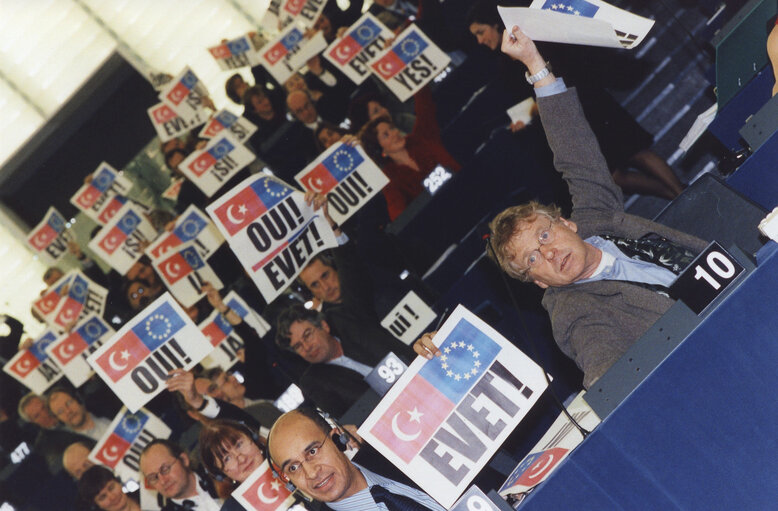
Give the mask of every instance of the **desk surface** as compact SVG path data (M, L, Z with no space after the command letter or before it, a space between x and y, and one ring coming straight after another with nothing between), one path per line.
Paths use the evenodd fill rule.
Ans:
M778 245L772 242L762 249L758 268L707 318L684 341L560 466L550 478L538 487L520 507L521 511L559 509L626 510L775 509L778 466L778 407L773 392L778 386L778 313Z

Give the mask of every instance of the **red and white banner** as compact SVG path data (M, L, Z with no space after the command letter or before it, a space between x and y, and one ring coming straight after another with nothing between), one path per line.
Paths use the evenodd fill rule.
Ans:
M90 250L116 270L119 274L124 275L143 254L142 244L155 240L157 234L156 230L146 217L142 209L137 205L128 201L96 235L88 244Z
M385 42L394 36L393 32L384 25L374 16L367 12L349 28L342 37L332 42L323 54L333 65L351 79L355 84L361 84L371 73L370 63L383 51Z
M295 190L282 181L259 173L248 178L207 207L207 211L254 282L265 300L269 303L282 293L314 256L322 250L338 245L332 230L322 215L305 202L303 193Z
M280 511L288 509L296 501L283 482L274 476L266 459L256 470L255 469L241 485L232 492L231 496L237 500L248 511Z
M109 387L131 411L136 411L164 389L169 371L176 368L190 369L211 351L212 346L168 292L145 308L88 358L88 362Z
M208 258L225 241L208 216L194 205L190 205L176 220L174 228L168 232L164 232L146 248L145 252L151 260L159 259L165 256L171 249L175 248L188 241L193 241L199 255L204 258Z
M92 313L88 315L69 332L60 337L49 345L46 349L48 356L58 364L67 378L76 387L83 385L93 373L91 366L86 361L89 355L97 349L115 333L114 329L109 326L101 317Z
M203 84L191 69L187 66L179 75L168 83L161 91L159 95L159 99L170 107L176 114L185 119L192 119L199 114L200 119L208 118L203 111L203 97L207 95L207 91Z
M450 62L449 56L433 43L417 26L412 24L401 33L394 41L392 46L372 61L370 66L373 72L401 101L405 101L413 95L447 67Z
M41 222L33 228L27 238L27 242L37 253L46 254L56 262L67 253L67 243L73 239L72 235L66 230L66 219L52 206L48 210Z
M338 142L326 150L302 171L295 176L296 181L301 184L304 188L327 196L330 214L336 223L341 224L350 217L388 184L389 180L376 164L369 158L360 146L352 146Z
M51 330L47 330L28 348L17 352L3 367L4 371L35 393L41 395L58 380L63 374L60 368L52 358L46 353L46 348L57 339L57 334Z
M92 281L77 269L67 273L70 278L67 289L51 315L49 323L53 329L59 333L69 329L77 322L81 320L91 313L102 316L107 299L108 290Z
M186 117L182 117L166 103L160 102L146 110L158 136L162 142L166 142L172 139L180 136L203 124L207 116L203 109L197 109L190 115Z
M192 152L179 166L179 170L207 196L211 197L230 179L241 170L256 159L256 155L226 131L222 132L210 140L205 148Z
M444 355L428 360L419 356L393 386L359 429L360 435L446 508L452 505L538 399L547 385L542 369L486 323L460 305L439 330L433 340Z
M327 44L320 30L310 39L304 39L305 28L297 23L291 23L286 27L276 37L263 46L261 54L261 63L270 73L277 82L283 84L292 74L305 65L308 60L325 49Z
M163 256L152 261L153 266L173 296L185 307L191 307L204 296L203 285L208 281L215 289L219 290L223 288L223 284L214 271L204 258L199 255L193 241L188 241L169 251Z
M140 455L145 446L155 439L168 439L172 430L161 420L148 410L143 408L132 414L126 407L122 408L111 423L108 429L88 455L88 459L94 463L105 466L111 470L123 481L131 479L135 480L139 479L139 465Z
M244 117L235 115L227 109L222 109L214 114L199 133L199 137L207 139L211 139L226 130L238 141L245 144L251 136L257 130L256 126Z

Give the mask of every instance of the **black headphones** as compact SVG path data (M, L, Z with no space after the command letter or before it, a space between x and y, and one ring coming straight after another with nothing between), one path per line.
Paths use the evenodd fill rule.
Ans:
M336 420L335 420L326 412L317 407L315 410L319 417L325 421L331 428L337 431L331 435L328 435L338 449L342 452L348 450L348 443L351 437L340 425ZM265 456L269 464L273 476L283 482L287 490L294 493L298 489L283 472L280 466L275 463L270 454L270 448L269 444L270 438L268 434L265 451ZM310 497L305 496L308 501Z
M255 444L260 445L259 440L260 437L258 433L243 422L236 420L228 420L227 422L251 439ZM228 478L221 472L214 473L210 471L206 463L202 463L202 467L206 474L207 475L214 480L220 482L224 481ZM265 452L263 452L267 460L267 450L265 446Z

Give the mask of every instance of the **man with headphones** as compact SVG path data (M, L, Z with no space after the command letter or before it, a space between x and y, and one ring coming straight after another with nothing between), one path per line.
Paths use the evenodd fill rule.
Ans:
M216 491L208 477L193 468L189 456L176 444L166 439L155 439L146 446L141 454L140 461L140 473L146 487L157 491L160 497L160 504L162 511L219 511L223 503L218 497Z
M339 511L445 511L444 507L422 491L374 473L352 462L344 452L349 439L340 427L334 427L315 411L302 408L283 414L272 428L267 441L269 463L280 479L323 504L321 508Z

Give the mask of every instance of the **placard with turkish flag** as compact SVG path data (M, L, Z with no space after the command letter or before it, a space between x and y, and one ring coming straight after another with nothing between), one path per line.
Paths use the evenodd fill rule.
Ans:
M138 479L140 454L145 446L154 439L168 439L172 431L164 422L144 407L134 413L129 411L126 407L122 407L111 423L109 427L88 455L88 459L94 463L105 466L114 472L121 480Z
M294 503L295 499L282 481L274 476L266 459L258 468L253 471L245 481L232 492L231 496L237 500L247 511L280 511L288 509Z
M222 70L229 70L247 66L252 67L259 65L260 61L258 53L255 49L249 34L229 40L207 49Z
M206 119L207 115L204 114L203 98L207 95L207 91L204 85L192 70L187 66L179 75L168 83L161 91L158 96L160 100L166 104L179 116L185 119L192 119L198 115L202 119Z
M276 178L262 174L258 174L248 178L207 207L207 212L220 230L265 300L269 303L282 293L316 254L327 248L336 246L337 242L330 226L321 214L306 203L303 194Z
M200 256L193 241L188 241L169 251L162 257L152 261L153 267L160 276L171 293L185 307L191 307L204 296L203 286L206 281L218 290L223 288L223 284L206 259Z
M200 257L208 258L225 241L208 216L195 205L190 205L176 220L173 229L159 235L144 251L152 261L165 256L171 249L175 248L188 241L193 241Z
M292 21L299 23L306 28L312 28L323 10L328 0L281 0L279 11L281 20L284 25Z
M323 53L326 59L355 83L360 84L371 75L369 64L384 50L384 43L394 36L393 32L368 11L349 28L342 37L335 39Z
M226 130L222 130L219 134L212 138L204 148L193 152L178 166L181 172L201 190L206 196L211 197L230 179L242 169L254 161L256 157L252 151L247 148Z
M254 329L260 338L270 331L271 325L255 310L248 305L245 301L236 291L232 290L223 299L224 303Z
M542 369L497 332L460 304L432 339L443 355L429 360L419 356L388 392L359 429L360 435L446 508L452 505L538 399L547 385Z
M4 371L35 393L41 395L63 375L62 371L55 361L47 355L46 348L57 339L57 334L51 330L47 330L37 338L29 348L18 351L3 367Z
M155 239L157 235L156 230L147 218L142 208L129 200L92 239L88 246L97 256L116 270L119 274L124 275L143 254L143 245Z
M350 217L388 184L389 180L376 164L369 158L360 146L353 146L339 142L326 150L310 164L294 177L304 188L327 196L330 215L336 223L341 224Z
M371 71L402 101L407 100L439 74L444 71L450 62L449 56L433 43L416 25L412 24L396 37L391 47L370 63Z
M125 203L125 198L133 186L132 181L125 177L108 163L102 162L91 175L89 182L81 186L75 194L71 197L70 202L90 218L103 226L111 217Z
M32 310L36 313L48 324L51 320L59 302L68 289L67 286L73 274L69 273L64 275L42 293L40 297L36 299L32 302Z
M327 44L320 30L315 35L309 39L304 38L305 27L294 21L284 28L276 37L272 39L261 49L261 63L278 83L283 84L290 76L304 65L312 57L316 55L326 48Z
M97 349L115 333L114 329L103 320L100 316L90 313L69 332L63 335L49 345L46 350L49 357L55 360L74 387L79 387L84 384L93 373L91 366L86 361L89 355Z
M89 357L87 361L108 386L131 411L136 411L164 389L169 371L178 368L189 370L212 350L211 345L173 297L166 292L145 308Z
M108 290L92 281L78 270L73 270L67 274L71 276L67 290L51 315L49 323L53 329L60 333L66 330L91 313L102 315L107 301Z
M73 239L72 235L67 231L66 222L65 218L52 205L47 211L40 223L33 228L27 238L28 244L38 253L43 254L47 254L53 261L57 261L67 253L67 243Z
M239 361L237 351L245 347L245 342L234 330L232 326L225 317L215 309L204 321L199 324L199 328L213 346L213 351L200 363L206 368L219 367L226 370Z
M222 109L215 113L203 127L198 136L205 139L210 139L216 136L221 132L226 130L238 141L245 144L254 132L259 128L244 117L236 115L226 109Z
M148 115L160 140L166 142L182 135L203 124L207 117L206 113L204 109L197 109L192 113L185 117L180 115L170 106L164 102L160 102L147 109Z

